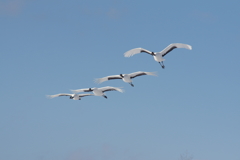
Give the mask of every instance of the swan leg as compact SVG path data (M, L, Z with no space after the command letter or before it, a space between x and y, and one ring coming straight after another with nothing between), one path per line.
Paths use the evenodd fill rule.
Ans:
M102 96L107 99L107 96L105 95Z
M128 83L133 87L135 86L131 83Z
M162 61L162 67L164 70L165 66Z
M164 65L163 62L161 63L160 61L159 63L164 70L165 67Z

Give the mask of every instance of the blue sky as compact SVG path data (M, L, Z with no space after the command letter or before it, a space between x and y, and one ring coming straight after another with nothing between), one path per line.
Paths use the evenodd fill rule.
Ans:
M73 0L68 1L46 0L39 1L31 0L0 0L0 72L1 76L0 127L0 160L141 160L179 160L181 155L186 154L196 160L240 160L240 101L239 48L240 38L239 1L235 0L229 1L205 0L199 1L181 0L164 1L152 0L147 1L115 0L90 1L84 0L79 1ZM105 86L124 87L125 93L113 92L107 92L108 100L101 97L87 97L78 102L65 97L47 99L46 95L61 93L70 93L70 89L74 89ZM139 54L129 58L124 58L123 53L133 48L141 47L153 51L160 51L171 43L186 43L192 46L194 50L175 49L165 57L165 70L147 54ZM95 84L93 80L104 76L135 72L138 71L154 71L158 73L158 77L144 76L134 79L135 88L119 80L105 82L101 84Z

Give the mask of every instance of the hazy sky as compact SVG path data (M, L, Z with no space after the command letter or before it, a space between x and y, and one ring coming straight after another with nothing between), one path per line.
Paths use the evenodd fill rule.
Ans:
M66 1L54 0L0 0L0 72L1 76L0 127L0 160L179 160L181 155L187 154L195 160L240 160L240 68L239 64L240 24L240 0L223 1L215 0L203 0L199 1L185 0L152 0L144 1L122 0L70 0ZM71 100L67 97L60 97L47 100L46 95L61 93L70 93L70 89L75 89L105 86L124 87L125 93L107 92L108 99L101 97L85 97L80 101ZM192 51L185 49L175 49L165 57L165 70L149 55L142 53L129 58L124 58L123 53L131 49L140 47L153 51L160 51L172 43L184 43L189 44L193 47ZM100 84L95 84L93 80L104 76L135 72L138 71L158 72L158 76L142 76L133 80L134 88L118 79Z

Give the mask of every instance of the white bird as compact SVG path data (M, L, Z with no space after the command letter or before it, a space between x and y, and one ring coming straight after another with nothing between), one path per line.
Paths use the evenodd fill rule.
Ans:
M113 75L101 78L95 79L96 84L97 83L101 83L105 81L116 79L121 79L125 82L130 84L133 88L135 86L132 84L132 80L131 79L136 77L138 76L147 75L151 75L155 76L157 75L153 72L147 72L139 71L137 72L132 73L128 74L125 74Z
M119 88L115 87L107 86L105 87L99 88L93 87L95 88L86 88L82 89L72 90L71 91L75 93L82 92L94 92L92 93L96 96L103 96L104 98L108 98L107 97L104 93L104 92L109 91L116 91L123 92L123 90Z
M71 94L65 93L61 93L59 94L51 95L47 95L48 98L53 98L63 96L70 96L70 99L77 100L81 100L81 97L90 96L94 96L94 94L77 94L75 93Z
M125 58L126 57L130 57L136 54L143 52L147 53L153 56L155 61L156 61L163 67L161 68L165 68L164 63L163 65L163 61L166 60L162 58L171 51L176 48L183 48L191 50L192 48L191 46L187 44L178 43L174 43L172 44L171 44L161 51L159 52L152 52L142 48L136 48L128 51L124 53Z

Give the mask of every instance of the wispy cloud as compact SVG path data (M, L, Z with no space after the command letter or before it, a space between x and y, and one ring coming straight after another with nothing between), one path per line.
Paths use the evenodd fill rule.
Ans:
M88 150L90 149L80 149L70 154L70 156L66 159L69 160L94 160L95 154L96 153L90 153L92 152Z
M21 13L24 5L26 1L27 0L8 0L4 2L0 2L0 14L13 16L17 15Z
M113 155L113 151L111 146L104 144L106 145L101 146L101 148L97 149L98 150L91 148L82 148L75 151L71 153L67 159L68 160L95 160L101 158L99 159L103 158L101 159L107 160L112 159Z
M209 12L197 11L196 11L191 15L193 15L195 19L205 22L213 22L217 20L215 19L217 19L215 15Z
M119 18L121 14L121 12L115 8L111 8L107 13L107 14L110 18L115 19Z
M81 14L83 15L97 17L107 17L111 19L117 19L121 17L126 11L125 11L122 9L118 9L113 7L106 9L101 8L97 8L81 7L80 10Z
M105 144L98 148L85 148L79 149L69 154L69 156L65 159L68 160L99 160L97 159L106 160L120 159L131 160L141 160L146 159L143 153L136 153L128 149L124 149L124 150L110 146L110 145Z

